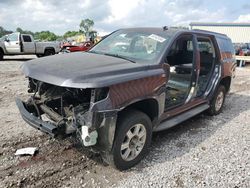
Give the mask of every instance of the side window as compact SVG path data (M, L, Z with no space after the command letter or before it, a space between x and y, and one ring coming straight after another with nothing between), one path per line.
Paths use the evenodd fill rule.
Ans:
M15 33L8 35L9 42L10 41L18 41L18 34L16 33Z
M198 37L197 39L198 43L198 47L200 54L200 79L203 75L204 77L208 76L212 69L214 61L215 61L215 49L213 43L210 39L211 38L205 37Z
M23 42L32 42L31 37L28 35L24 35L22 36L23 38Z
M228 52L234 54L235 54L235 51L232 44L231 40L226 38L216 37L216 39L218 43L219 47L222 52Z

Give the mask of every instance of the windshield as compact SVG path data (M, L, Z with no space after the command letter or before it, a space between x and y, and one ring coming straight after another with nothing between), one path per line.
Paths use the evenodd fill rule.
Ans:
M137 63L149 63L147 64L155 63L162 53L166 46L170 38L174 32L165 31L158 29L151 30L147 31L147 29L131 30L133 29L125 29L123 30L119 30L115 32L103 40L91 49L89 52L103 54L123 58Z
M9 35L5 35L1 37L0 40L0 41L4 41Z

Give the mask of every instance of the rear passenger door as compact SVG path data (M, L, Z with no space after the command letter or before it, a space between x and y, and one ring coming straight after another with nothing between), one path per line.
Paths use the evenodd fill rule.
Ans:
M214 83L213 78L217 78L214 71L217 64L218 66L218 61L215 44L213 39L212 36L201 35L197 35L197 46L199 54L199 63L200 61L199 70L199 75L197 84L197 88L196 97L200 97L204 95L209 89L209 84ZM218 73L218 69L216 73L217 75Z
M22 49L22 52L26 54L34 54L35 52L35 44L30 35L22 35L21 40L22 38L22 47L21 45Z

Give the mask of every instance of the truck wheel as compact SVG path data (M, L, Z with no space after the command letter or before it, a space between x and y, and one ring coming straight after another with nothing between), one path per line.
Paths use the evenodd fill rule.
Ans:
M39 54L35 55L39 58L44 56L42 54Z
M128 169L132 167L142 160L145 155L146 155L148 147L150 146L152 134L152 124L150 119L147 115L142 112L134 110L130 110L123 114L119 119L117 125L117 129L114 143L112 153L113 153L114 165L120 170L124 170Z
M4 54L0 49L0 61L3 60Z
M48 56L56 54L55 53L55 51L50 49L49 50L45 50L44 55L44 56Z
M208 110L208 114L211 115L215 115L219 114L222 110L223 105L225 100L226 92L226 90L224 86L222 85L220 85L217 90L211 102L210 107Z

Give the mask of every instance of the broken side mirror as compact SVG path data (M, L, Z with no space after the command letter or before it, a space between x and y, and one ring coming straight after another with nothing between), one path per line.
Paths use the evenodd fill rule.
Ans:
M163 68L165 72L169 72L170 70L170 65L167 63L163 63L162 65L162 69Z
M162 63L162 67L164 71L166 76L165 76L168 81L170 74L170 66L167 62L163 62L165 63Z

